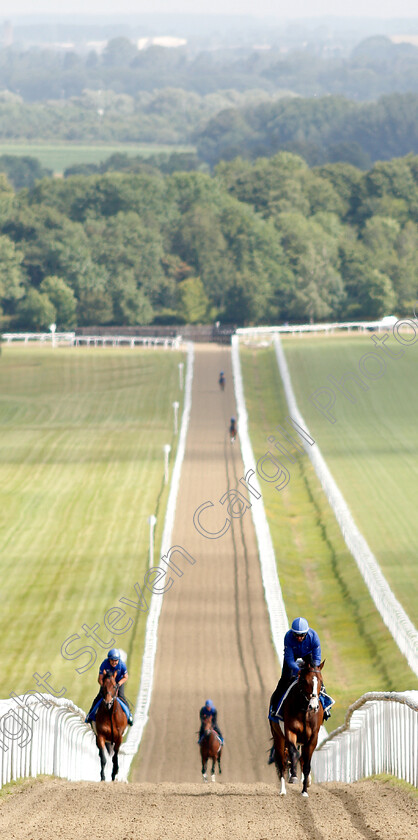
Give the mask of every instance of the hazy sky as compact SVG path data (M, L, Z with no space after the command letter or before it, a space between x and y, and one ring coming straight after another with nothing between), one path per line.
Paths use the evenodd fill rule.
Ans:
M339 0L275 0L220 0L150 0L60 0L59 13L74 15L78 13L104 15L156 13L161 12L178 13L216 13L250 15L258 17L271 16L289 19L299 17L311 18L321 15L330 15L342 17L411 17L418 17L416 0ZM22 14L49 14L57 15L58 7L56 0L37 0L36 4L31 0L0 0L0 17L15 17Z

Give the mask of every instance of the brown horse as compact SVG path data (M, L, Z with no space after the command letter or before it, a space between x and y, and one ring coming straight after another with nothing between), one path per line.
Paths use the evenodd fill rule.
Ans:
M303 665L299 673L297 683L292 687L282 705L284 735L279 722L270 721L270 725L275 747L275 762L278 775L281 782L280 795L286 795L285 777L288 761L290 762L290 784L297 783L297 763L299 756L297 745L301 745L300 761L303 774L303 784L302 795L308 797L307 789L310 784L310 772L312 755L317 744L319 730L323 720L323 708L318 696L323 684L322 675L323 661L318 667L308 664Z
M212 758L212 767L211 774L212 782L215 782L215 764L217 760L219 772L221 775L221 764L222 744L216 732L212 728L212 723L210 718L203 721L203 733L200 745L200 749L202 761L202 771L203 781L207 783L207 778L206 771L208 760Z
M105 750L106 744L114 744L113 760L112 781L114 781L119 770L118 759L118 754L124 732L127 726L127 721L126 716L119 702L117 702L118 687L113 674L105 671L102 687L103 698L96 714L96 742L99 752L101 764L101 780L105 781L105 775L104 771L106 763L106 757Z

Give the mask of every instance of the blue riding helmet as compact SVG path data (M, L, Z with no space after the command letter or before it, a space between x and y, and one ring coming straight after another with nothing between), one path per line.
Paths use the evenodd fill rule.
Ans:
M214 708L214 705L212 700L208 699L205 701L205 705L212 709Z
M222 370L220 373L220 376L223 376L224 374L224 373Z
M114 648L110 650L109 651L107 655L109 660L120 660L120 650Z
M291 626L292 631L295 636L302 636L306 635L309 629L309 625L306 619L302 617L299 617L294 619Z
M235 417L231 417L231 423L234 422L236 422L236 418Z

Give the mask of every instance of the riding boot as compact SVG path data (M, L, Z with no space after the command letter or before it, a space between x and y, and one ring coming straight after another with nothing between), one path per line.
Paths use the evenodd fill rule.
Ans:
M224 741L224 740L220 730L217 724L215 724L214 723L213 728L220 738L222 742L223 745Z
M274 744L273 744L270 750L268 761L268 765L275 763L275 748Z
M282 674L276 687L271 697L270 701L269 710L271 710L272 714L276 713L278 705L281 699L290 685L293 679L293 677L286 674Z
M101 689L98 694L96 696L92 703L89 711L85 719L85 723L91 723L90 719L90 715L92 711L95 706L102 698L102 694Z
M131 726L133 725L133 718L132 714L130 710L130 704L125 695L125 686L123 683L122 686L119 686L118 695L124 702L128 708L129 712L128 721L128 725Z

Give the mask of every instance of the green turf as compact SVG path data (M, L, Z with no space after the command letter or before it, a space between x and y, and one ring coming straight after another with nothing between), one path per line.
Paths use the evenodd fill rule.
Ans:
M0 361L0 543L2 642L9 665L5 694L27 692L36 686L31 674L51 672L51 683L56 690L65 685L68 697L85 708L96 692L98 667L113 638L103 623L104 614L124 596L136 600L134 583L141 583L148 563L149 528L148 515L157 512L158 526L155 556L157 560L167 492L163 478L164 467L163 444L171 443L174 457L176 441L173 437L173 400L179 399L178 361L184 358L180 352L157 350L48 348L4 346ZM135 701L138 686L147 613L126 607L127 615L135 620L135 627L115 638L115 643L127 651L130 679L126 693ZM60 653L62 643L74 633L83 637L70 650L90 645L98 655L95 664L81 675L74 669L86 663L87 657L67 662ZM100 625L97 631L103 644L85 637L81 624Z
M118 144L110 145L100 144L54 143L22 143L16 142L12 144L0 143L0 155L32 156L38 159L42 166L53 170L54 174L62 174L66 168L76 164L99 164L115 153L122 153L132 156L142 155L144 157L160 153L185 152L194 151L194 147L182 145L139 144Z
M307 455L300 455L294 464L289 463L290 480L286 488L279 492L273 486L262 481L263 497L276 554L279 577L289 619L303 614L320 635L325 661L324 676L327 689L337 701L330 724L332 728L343 723L347 707L366 691L404 690L418 687L418 683L377 612L354 561L345 544L338 526ZM246 403L249 415L251 438L256 461L269 450L268 436L277 435L277 424L283 422L288 412L273 349L253 350L242 348L241 355Z
M374 346L370 338L285 340L284 347L299 408L320 447L329 467L349 506L357 524L367 541L392 589L415 624L418 620L418 585L417 562L418 530L418 392L417 387L418 343L407 349L402 358L388 360L382 379L369 382L369 391L360 391L354 383L350 387L358 402L353 404L335 389L337 397L334 412L337 422L332 424L314 407L308 398L316 389L332 385L326 377L331 376L338 380L347 372L359 373L358 362L363 355L372 351ZM387 346L395 349L399 347L392 335Z

